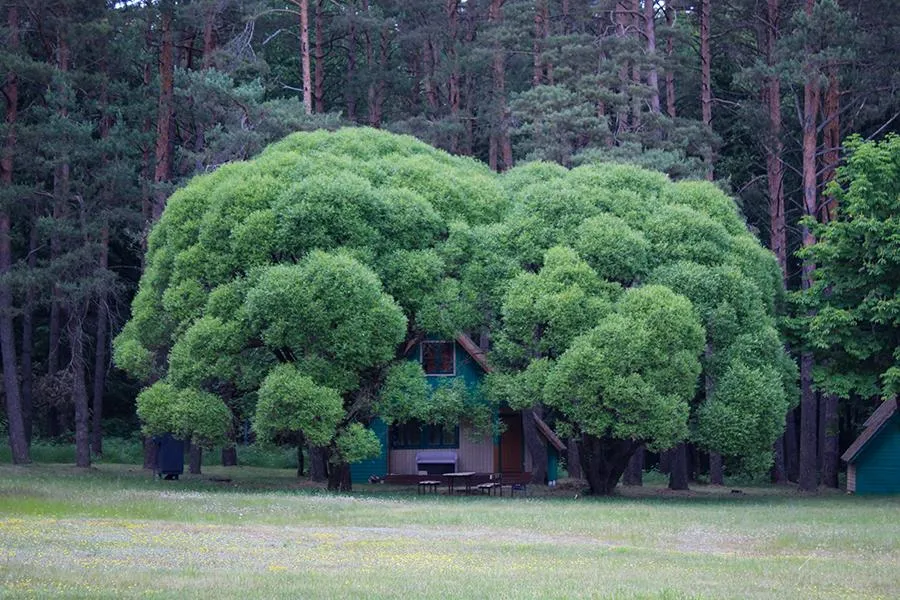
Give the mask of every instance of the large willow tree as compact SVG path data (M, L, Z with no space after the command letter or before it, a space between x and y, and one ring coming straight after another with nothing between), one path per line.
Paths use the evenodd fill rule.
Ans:
M460 278L469 238L478 237L477 230L502 218L508 204L493 173L472 159L455 158L415 140L367 129L292 135L251 161L229 164L208 175L198 177L170 198L165 211L149 238L145 272L132 307L132 317L114 343L117 364L152 385L138 397L138 409L146 434L170 431L203 444L227 437L233 419L251 417L262 440L325 448L331 463L329 485L337 490L349 486L348 464L380 452L376 437L361 426L371 419L380 388L393 362L401 356L404 341L424 331L449 335L479 326L478 289ZM423 394L418 402L435 401Z

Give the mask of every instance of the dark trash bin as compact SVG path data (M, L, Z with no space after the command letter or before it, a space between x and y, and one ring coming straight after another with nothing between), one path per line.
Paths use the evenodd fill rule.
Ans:
M184 441L175 438L170 434L163 434L165 435L153 437L156 445L156 467L155 471L158 476L167 480L177 480L184 470Z

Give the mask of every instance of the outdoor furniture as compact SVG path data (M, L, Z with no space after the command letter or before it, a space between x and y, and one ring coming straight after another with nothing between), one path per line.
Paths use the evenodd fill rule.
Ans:
M441 482L436 480L423 480L418 482L417 487L417 494L430 493L437 493L437 489Z
M523 482L515 483L509 484L510 490L510 497L514 497L517 492L524 496L527 496L527 484Z
M483 494L492 495L496 490L499 495L502 496L502 473L491 473L489 477L488 481L475 486L475 489L479 491Z
M448 479L448 491L449 495L453 495L456 482L461 480L465 485L464 491L468 495L471 491L471 481L476 473L474 472L449 472L442 475Z
M455 472L458 467L458 455L456 450L423 450L416 453L416 458L417 470L421 471L425 471L430 475L440 475L449 472Z

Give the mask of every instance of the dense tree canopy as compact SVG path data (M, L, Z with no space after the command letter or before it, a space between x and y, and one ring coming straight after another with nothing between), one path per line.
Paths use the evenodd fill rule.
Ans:
M514 407L539 411L579 443L584 471L593 491L606 494L615 486L632 452L641 444L662 450L686 439L726 456L736 468L759 473L772 464L772 445L782 430L783 415L795 401L795 370L775 330L775 309L782 299L780 274L773 257L749 234L732 200L709 182L672 182L664 175L629 166L601 165L579 167L570 171L536 163L513 169L502 178L514 202L504 225L509 252L523 269L512 278L503 297L492 358L502 370L491 379L494 393Z
M496 178L485 167L470 159L454 158L414 140L371 130L347 130L296 135L274 145L255 161L227 165L174 193L149 239L146 270L133 305L133 316L115 342L115 361L137 377L159 380L139 396L139 411L148 434L169 428L202 443L216 440L214 427L194 431L170 419L186 404L214 398L240 418L253 416L256 432L265 440L330 447L336 486L347 484L341 466L378 451L377 439L353 424L369 422L383 380L406 339L427 331L454 333L478 326L480 317L475 309L478 289L457 276L464 257L457 254L458 238L474 235L469 230L500 220L508 203ZM454 422L467 412L466 394L440 391L418 398L441 406L427 415L414 410L403 417ZM219 440L227 433L232 417L216 408ZM162 396L170 403L170 412L158 410Z
M116 362L137 376L159 380L139 397L139 411L148 433L170 429L204 444L226 434L232 415L252 419L260 438L282 443L329 446L338 487L344 465L379 449L371 434L359 427L377 413L390 423L414 420L452 425L462 417L488 429L492 412L463 385L426 386L421 368L402 359L403 342L421 334L493 331L496 374L491 380L492 398L523 410L545 409L558 429L578 439L593 491L604 494L613 488L629 455L639 443L662 449L688 438L759 469L768 465L780 422L791 401L792 380L772 320L780 282L774 260L746 231L731 200L710 183L672 183L666 176L634 167L605 165L567 169L543 163L526 164L500 178L470 159L453 158L412 139L375 131L351 129L289 136L252 162L230 164L174 193L149 240L146 269L130 320L115 342ZM715 385L697 393L701 368ZM211 408L203 419L183 417L205 406Z
M826 391L845 397L856 395L864 398L900 394L900 137L892 135L880 142L864 142L858 138L848 141L848 163L838 169L837 178L828 190L838 201L835 219L814 229L818 241L803 255L816 264L815 285L806 291L802 299L805 307L815 310L810 317L798 323L806 340L822 358L817 384Z

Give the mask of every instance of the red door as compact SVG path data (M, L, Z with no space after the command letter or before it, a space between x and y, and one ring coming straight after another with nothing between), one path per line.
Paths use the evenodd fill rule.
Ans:
M524 470L524 451L522 419L520 414L513 414L509 415L501 415L501 419L505 427L505 429L500 438L499 453L500 471L503 473L522 473Z

